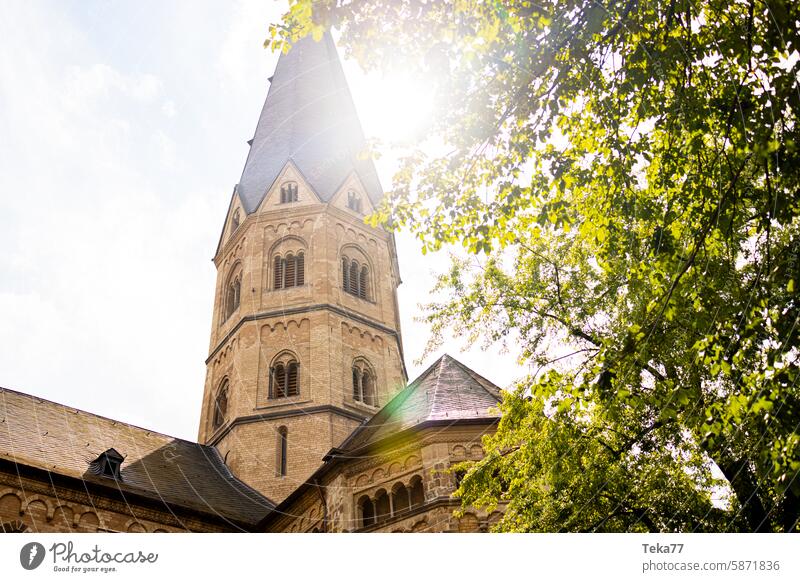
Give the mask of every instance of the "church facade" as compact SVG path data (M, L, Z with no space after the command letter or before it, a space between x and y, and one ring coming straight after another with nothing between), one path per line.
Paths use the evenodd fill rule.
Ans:
M374 166L364 152L365 142L333 41L328 33L319 41L303 39L278 61L240 180L234 189L214 259L217 276L207 370L197 443L178 439L7 389L0 389L0 521L3 531L252 531L299 532L400 531L486 531L502 514L454 513L461 503L452 497L458 477L449 469L455 462L482 457L481 437L496 427L500 389L450 356L443 356L410 384L406 375L397 298L400 273L393 234L363 221L384 196Z

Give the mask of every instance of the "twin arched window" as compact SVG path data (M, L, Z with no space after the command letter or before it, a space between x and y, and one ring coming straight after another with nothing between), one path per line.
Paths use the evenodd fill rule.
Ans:
M296 255L290 252L283 256L277 254L274 258L273 279L274 283L273 285L274 289L280 289L304 285L304 253L299 251Z
M358 213L362 213L362 201L360 195L354 191L350 190L347 194L347 207L352 210Z
M353 399L369 406L377 406L375 378L371 370L365 361L358 360L353 364L352 375Z
M214 406L212 424L212 428L216 429L224 423L227 415L228 403L228 387L229 383L227 379L225 379L220 386L214 401Z
M269 396L271 399L291 396L295 396L299 394L299 365L296 359L290 353L277 358L270 369L270 377Z
M297 183L293 182L286 182L281 186L280 201L281 204L287 203L298 202L298 188Z
M240 303L241 281L241 272L239 272L230 277L225 292L224 311L225 315L224 320L227 320L239 307Z
M369 299L369 286L368 282L369 276L369 270L367 266L359 264L356 260L342 257L342 289L346 292L362 299Z

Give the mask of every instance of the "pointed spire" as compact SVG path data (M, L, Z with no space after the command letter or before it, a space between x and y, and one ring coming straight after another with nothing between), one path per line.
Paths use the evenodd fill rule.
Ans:
M287 54L282 54L279 58L237 190L248 214L256 209L286 163L291 159L322 200L329 201L350 173L355 171L364 185L371 200L376 204L383 194L372 160L358 158L366 145L363 134L332 37L327 31L317 43L310 36L298 41Z

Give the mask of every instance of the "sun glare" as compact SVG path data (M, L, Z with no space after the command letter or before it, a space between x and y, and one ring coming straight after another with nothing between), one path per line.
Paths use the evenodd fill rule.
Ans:
M408 145L425 139L425 132L431 120L434 95L431 89L410 76L404 75L383 76L371 75L358 78L353 91L365 132L369 138L376 139L387 145Z

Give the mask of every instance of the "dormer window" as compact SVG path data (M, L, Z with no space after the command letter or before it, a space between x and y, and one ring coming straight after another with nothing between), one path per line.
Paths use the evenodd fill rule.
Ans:
M121 464L124 459L120 453L114 449L110 448L104 452L96 459L90 463L89 468L90 472L105 477L117 480L121 480Z
M362 201L360 195L354 191L350 190L347 195L347 207L351 210L358 213L362 213Z
M296 202L298 201L298 187L297 183L293 182L286 182L281 186L281 190L280 203L282 204Z

